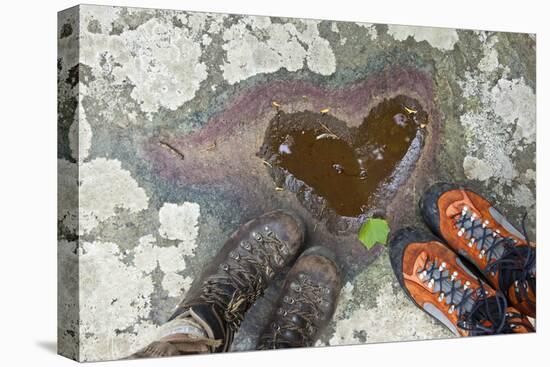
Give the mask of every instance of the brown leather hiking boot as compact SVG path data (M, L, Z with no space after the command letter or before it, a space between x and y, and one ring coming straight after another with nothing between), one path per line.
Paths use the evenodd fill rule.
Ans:
M440 242L432 235L419 229L405 228L398 231L390 241L390 258L393 269L400 284L409 298L420 308L443 324L458 336L490 335L504 333L522 333L535 331L528 319L512 307L508 307L506 299L502 293L483 283L461 260L453 251Z
M529 243L524 227L523 234L511 225L506 219L489 201L472 191L453 184L440 183L432 186L427 190L420 203L422 215L424 219L433 232L445 240L452 249L472 262L483 274L492 286L505 294L512 305L526 315L536 318L536 249L534 244Z
M334 260L334 255L328 249L317 246L307 250L301 255L287 275L273 315L259 339L258 349L274 349L312 346L318 334L330 321L335 310L336 302L340 289L340 281L339 270Z
M284 268L296 255L304 240L305 228L301 220L295 214L285 211L280 210L267 213L242 225L229 239L195 282L166 325L171 326L171 331L130 358L156 357L194 353L223 352L229 349L235 332L239 327L245 313L264 291L277 272Z

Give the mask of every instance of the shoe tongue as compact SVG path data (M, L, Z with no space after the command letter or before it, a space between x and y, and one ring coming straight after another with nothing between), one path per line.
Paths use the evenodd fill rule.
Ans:
M204 330L210 339L221 340L223 341L222 348L225 348L229 346L232 338L232 334L225 324L222 319L213 308L213 306L206 304L198 304L189 307L189 313L192 318L203 327Z

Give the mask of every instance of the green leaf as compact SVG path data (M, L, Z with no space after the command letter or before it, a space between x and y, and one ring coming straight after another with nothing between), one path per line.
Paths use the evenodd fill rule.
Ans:
M386 220L378 218L369 218L361 227L358 235L358 239L364 244L366 248L370 250L377 242L384 245L387 243L387 239L390 229L388 224Z

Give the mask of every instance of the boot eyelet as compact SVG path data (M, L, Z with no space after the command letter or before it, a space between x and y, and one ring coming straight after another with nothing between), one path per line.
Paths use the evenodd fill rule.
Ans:
M246 241L242 241L241 243L241 247L242 247L246 250L250 251L251 249L251 245L250 243Z
M295 301L292 297L286 296L284 296L283 301L286 303L290 304L294 304L295 302Z
M280 331L281 328L280 325L274 322L273 324L272 322L272 329L277 332Z
M231 251L229 254L229 256L233 259L237 261L240 259L240 254L236 251Z
M252 235L255 240L259 241L263 239L262 235L260 233L254 232L253 231Z
M289 255L289 252L287 248L284 244L281 244L280 248L281 254L285 256Z
M301 293L301 287L298 283L294 282L293 281L290 285L290 288L294 291L299 293L300 291Z
M427 277L427 272L426 270L422 270L419 275L420 276L418 276L420 280L424 280L425 277Z
M230 268L228 264L224 263L220 264L220 266L222 270L227 272L227 270L228 272Z

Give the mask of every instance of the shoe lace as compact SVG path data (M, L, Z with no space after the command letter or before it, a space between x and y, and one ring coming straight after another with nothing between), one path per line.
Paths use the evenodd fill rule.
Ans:
M264 334L261 339L261 345L266 346L276 346L277 348L288 347L302 346L312 341L317 331L316 325L321 315L321 306L329 302L326 298L330 293L330 289L321 286L312 282L307 275L303 273L298 273L298 280L293 281L290 285L291 293L283 297L283 305L277 311L278 319L271 324L272 332ZM282 335L286 331L291 331L298 334L299 338L294 341L289 340Z
M522 233L527 244L526 246L517 246L517 241L512 238L503 236L498 229L494 230L488 227L489 221L477 217L476 213L470 211L468 207L464 206L461 213L454 216L456 227L459 228L458 236L464 236L469 240L468 245L471 249L476 244L479 259L486 257L488 263L483 272L494 276L499 271L499 289L508 290L513 282L515 292L519 302L525 301L532 306L533 302L527 294L530 286L534 292L536 288L534 271L536 260L536 253L530 244L525 226L527 214L522 217Z
M436 258L427 257L423 267L418 270L418 277L435 293L439 292L438 301L449 305L448 313L457 312L458 319L457 326L462 329L469 331L471 335L489 335L503 333L511 333L516 328L520 326L521 322L515 324L509 321L513 318L522 319L522 315L514 313L506 312L507 306L507 299L499 291L494 297L488 297L488 292L482 282L478 277L478 288L473 288L470 281L461 281L457 270L451 273L445 262L441 262Z
M459 317L470 310L476 300L485 290L481 288L472 288L471 282L467 280L463 282L458 276L457 270L451 273L445 262L441 262L436 258L427 257L423 266L418 271L419 279L422 281L435 293L439 292L438 301L444 302L449 306L448 313L451 314L456 311Z
M241 250L232 250L228 256L234 260L231 265L226 262L220 264L220 271L209 277L205 280L201 296L202 300L213 305L223 312L223 317L233 331L237 330L246 312L255 301L263 294L268 282L275 274L274 270L284 266L284 259L288 254L288 250L284 242L266 227L264 232L256 232L252 234L255 244L245 240L240 243Z

